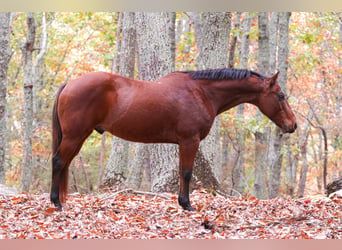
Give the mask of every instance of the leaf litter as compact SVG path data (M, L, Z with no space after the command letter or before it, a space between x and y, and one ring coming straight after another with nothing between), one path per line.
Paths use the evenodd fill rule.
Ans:
M0 196L0 239L92 239L96 238L105 239L342 239L342 199L336 196L329 198L323 196L300 199L294 199L283 197L270 200L260 200L253 197L228 198L218 194L213 194L206 190L195 190L191 195L192 204L196 208L195 212L184 211L177 203L177 196L170 193L157 195L129 192L124 192L84 195L70 195L62 211L57 211L50 202L48 194L36 194L32 195L20 194L16 196Z

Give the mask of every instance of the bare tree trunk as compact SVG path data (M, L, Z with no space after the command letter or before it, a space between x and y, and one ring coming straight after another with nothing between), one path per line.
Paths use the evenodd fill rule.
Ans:
M236 164L232 168L232 189L237 191L241 194L243 194L246 186L246 181L244 165L245 159L244 155L245 153L245 137L246 133L244 129L237 130L237 146L238 152L236 152L236 161L235 159ZM248 64L249 44L250 43L249 36L250 29L251 23L251 19L247 11L244 14L244 20L242 24L242 31L241 46L239 55L240 65L241 68L248 68ZM240 121L242 121L244 116L244 111L245 105L241 103L237 108L236 118ZM233 190L230 195L234 195Z
M45 12L43 13L42 14L42 33L40 38L39 53L35 59L34 61L33 68L33 74L34 80L32 81L36 84L35 85L33 89L33 113L36 114L38 113L40 109L38 99L38 93L45 84L44 83L43 73L44 69L44 57L46 53L47 46L48 40L48 36L47 25L46 16Z
M5 183L5 160L6 144L7 146L6 139L6 111L7 101L6 97L7 93L7 71L11 56L10 38L11 16L11 12L0 12L0 184Z
M104 166L105 157L106 143L106 136L107 135L103 134L101 140L101 147L100 151L99 168L98 173L97 188L99 189L102 185L103 172Z
M150 145L136 143L135 146L135 154L132 163L130 164L131 168L126 181L126 185L133 188L134 189L140 189L142 183L143 175L143 174L146 169L151 169L150 162L150 152L149 147Z
M256 197L264 200L267 196L266 192L267 174L267 151L268 147L267 144L268 136L267 131L256 131L255 134L255 171L254 192ZM268 12L260 12L258 16L259 35L258 40L258 53L259 57L258 62L258 71L265 75L269 75L269 60L270 54L269 47ZM262 119L262 112L257 112L257 118L260 123Z
M340 74L337 86L336 101L336 116L340 116L341 118L342 102L342 74ZM342 150L342 140L341 135L342 134L338 133L335 135L334 142L334 148L337 150ZM342 17L340 12L339 21L340 26L339 31L339 45L341 48L342 44ZM336 170L337 169L339 169L338 174L338 176L342 178L342 171L341 160L337 162ZM340 55L338 64L340 69L342 68L342 58Z
M79 161L82 172L84 176L85 186L86 184L85 188L85 192L88 194L91 193L92 189L92 186L90 181L89 178L88 174L86 170L82 155L82 153L80 153L79 156Z
M291 14L290 12L280 12L279 15L279 33L278 56L278 68L280 72L279 74L278 81L279 86L280 86L285 94L287 94L287 72L288 66L289 44L289 22ZM281 152L281 148L288 137L287 135L283 136L281 130L276 126L275 131L273 138L273 143L274 157L271 162L270 166L269 183L269 190L268 197L271 199L279 196L281 179L281 174L283 155ZM277 22L278 13L274 14L272 12L273 22ZM276 70L274 68L272 71Z
M134 22L135 14L132 12L126 12L124 13L120 13L119 24L122 19L122 38L120 41L120 31L118 31L117 36L117 43L116 60L113 60L113 71L119 71L120 75L131 78L134 78L135 52L135 47L136 35ZM128 157L130 143L127 141L113 136L112 142L112 146L110 156L108 161L104 178L104 185L107 186L115 185L124 183L127 177ZM117 63L118 60L121 63ZM121 27L121 24L118 25Z
M36 33L36 25L34 15L34 13L30 12L25 15L28 29L26 37L26 41L20 46L23 56L24 78L24 137L23 158L21 176L21 190L27 192L29 191L31 181L32 159L32 148L33 126L33 90L34 82L33 71L32 56L34 49Z
M293 153L292 146L288 144L286 148L286 171L284 183L285 185L285 191L284 193L292 197L294 197L294 193L296 184L297 162Z
M173 14L164 12L160 13L142 13L138 12L136 16L137 41L138 45L138 60L139 78L143 80L155 80L174 70L174 65L172 49L173 40L170 36L175 33L170 32L170 26L174 26L173 22L174 22ZM150 152L151 174L152 179L151 188L152 192L174 191L178 190L178 155L176 145L160 144L154 144L149 146ZM137 150L147 150L145 149L141 149L137 148ZM145 145L137 147L146 147Z
M323 185L324 189L326 189L327 183L328 157L328 139L327 132L326 130L317 116L314 110L314 108L310 101L307 101L310 107L312 113L318 125L315 125L311 124L314 128L318 128L321 131L324 143L323 158Z
M227 67L229 38L231 26L231 13L226 12L216 13L194 13L190 12L189 14L194 24L195 32L199 54L198 58L196 60L198 69L206 69ZM206 139L201 142L200 147L195 160L194 173L194 178L200 180L205 187L214 188L219 188L219 180L222 173L219 151L220 153L219 138L220 117L217 117L214 122L209 134Z
M298 147L302 156L303 161L301 170L300 175L300 179L299 179L297 196L300 198L303 197L305 189L306 179L308 167L307 160L307 154L306 156L307 150L306 151L307 144L307 140L309 132L309 127L314 114L313 115L313 110L310 110L307 120L303 128L303 132L301 134L298 141Z
M241 14L243 13L237 11L236 16L234 28L234 32L233 37L231 43L229 54L229 58L228 67L230 68L234 68L234 60L236 47L237 41L240 28L241 21L240 23Z

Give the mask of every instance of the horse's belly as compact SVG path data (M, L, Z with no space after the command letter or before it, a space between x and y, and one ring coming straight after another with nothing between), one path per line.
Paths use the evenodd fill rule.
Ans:
M118 120L113 124L109 130L112 134L123 139L136 142L149 143L177 143L176 132L176 125L171 120L166 117L160 114L158 115L153 115L145 116L141 115L131 116L125 116Z

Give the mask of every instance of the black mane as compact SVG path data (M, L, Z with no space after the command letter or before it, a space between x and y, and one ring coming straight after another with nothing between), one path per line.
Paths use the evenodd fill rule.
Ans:
M196 79L220 80L231 80L247 78L251 77L253 75L258 77L263 80L264 79L266 79L266 77L256 72L250 70L244 69L235 69L224 68L220 69L211 69L207 70L189 71L180 71L181 73L185 73L191 76L191 78Z

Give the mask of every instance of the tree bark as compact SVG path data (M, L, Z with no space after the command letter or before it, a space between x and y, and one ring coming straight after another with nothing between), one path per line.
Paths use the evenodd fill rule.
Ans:
M236 190L241 194L243 194L246 186L245 167L244 169L245 157L244 158L245 150L245 137L246 133L244 129L237 130L237 143L236 141L238 152L235 152L236 156L235 155L235 159L236 164L232 166L232 190ZM248 12L243 13L244 19L242 25L242 29L241 46L239 54L240 67L244 69L248 68L249 42L250 44L249 35L251 23L251 19ZM245 105L241 103L237 108L236 117L238 121L242 121L244 116L244 111ZM234 195L234 192L231 192L231 195Z
M267 131L256 131L255 134L255 172L254 189L254 193L257 198L264 199L268 196L266 194L267 172L267 150L268 148L267 143L268 137ZM258 64L258 72L265 75L269 75L269 62L270 54L269 47L268 12L261 12L258 16L258 24L259 28L258 41L258 57L259 55ZM262 119L262 114L258 110L257 115L257 119L260 123Z
M27 29L26 41L20 46L22 53L23 57L24 77L24 139L23 156L23 160L21 174L21 191L28 192L30 187L31 180L32 160L32 148L33 126L33 90L34 82L32 58L35 43L36 31L36 25L34 15L34 13L30 12L26 14L26 19L28 30Z
M7 93L7 71L11 56L10 38L11 18L11 12L0 12L0 183L5 184L5 160L6 144L7 146L6 139L6 111L7 101L6 97Z
M234 68L234 61L235 53L237 42L238 37L240 32L240 28L241 22L240 23L241 14L243 13L237 11L236 16L234 28L233 38L232 39L230 48L229 53L229 58L228 67L230 68Z
M307 140L309 132L309 127L314 114L312 109L311 109L307 119L307 120L303 128L303 130L299 138L298 143L298 147L302 156L303 161L302 166L300 173L300 175L297 194L298 198L300 198L304 196L305 186L306 182L307 170L308 170L307 157L306 152L307 154L306 146L307 148ZM298 160L299 156L297 156Z
M123 13L120 13L120 17L119 20L122 20L122 38L120 39L120 27L117 36L117 49L115 57L117 59L113 61L113 71L115 72L119 71L120 75L131 78L134 78L135 54L135 46L136 36L135 25L134 21L135 15L133 12L127 12ZM108 161L104 178L104 185L107 186L122 184L126 181L127 177L128 157L129 148L131 143L127 141L114 136L112 140L112 144L110 156ZM121 26L119 23L119 27Z
M144 13L138 12L135 19L136 21L138 52L138 63L139 79L148 81L155 80L165 75L170 72L174 71L174 65L172 49L173 39L174 33L170 31L170 27L174 25L173 13L168 13L164 12L158 13ZM152 145L138 145L137 150L142 150L143 151L150 150L151 178L151 190L154 192L175 191L179 188L178 179L178 154L176 145L162 144L154 144ZM144 158L136 161L140 162L144 162ZM138 166L142 168L145 166ZM147 149L143 147L149 147ZM146 154L138 154L142 155Z
M287 93L287 73L288 67L289 45L289 22L291 14L290 12L283 12L279 13L272 14L271 21L278 23L278 14L279 16L279 33L278 54L277 63L279 71L278 83L281 88L286 95ZM281 151L283 145L287 140L288 136L286 135L283 136L281 130L276 126L275 131L272 141L273 141L273 148L274 156L271 162L270 167L269 182L268 193L268 197L271 199L279 196L281 179L281 174L283 155ZM275 68L271 67L271 72L275 72ZM272 53L276 53L276 49L274 49ZM273 56L276 58L276 55Z
M198 70L199 69L206 69L228 67L228 54L229 38L231 26L231 13L226 12L216 13L196 13L190 12L189 15L194 23L195 33L199 54L196 60ZM193 176L202 182L204 187L213 188L219 188L219 180L222 173L219 151L220 152L219 130L220 124L220 119L218 116L215 120L208 136L201 142L200 147L195 160Z

